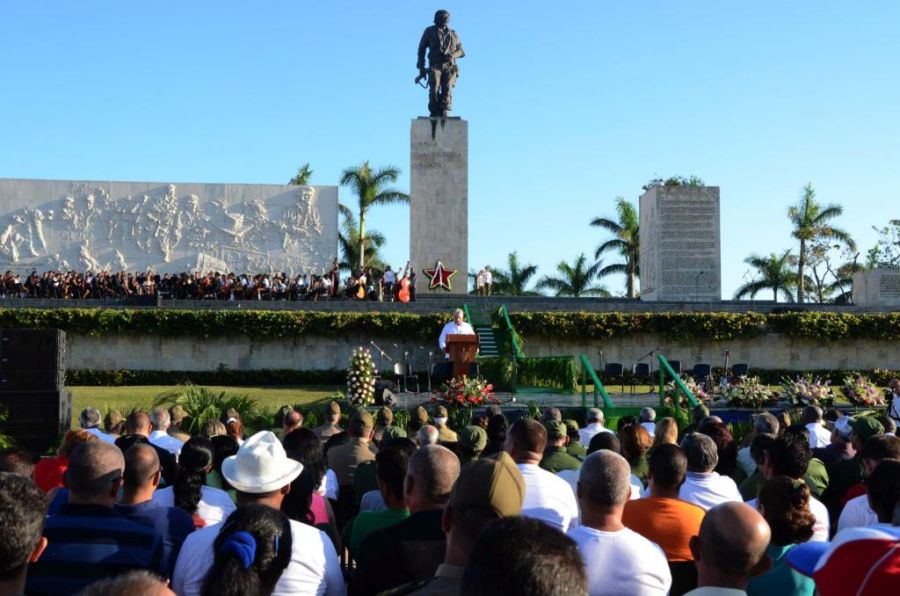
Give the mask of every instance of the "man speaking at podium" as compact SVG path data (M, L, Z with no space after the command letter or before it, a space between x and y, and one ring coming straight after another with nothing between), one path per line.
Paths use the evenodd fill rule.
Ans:
M439 346L442 351L447 353L447 336L452 334L475 335L475 332L471 325L464 320L464 313L462 309L456 309L453 314L453 320L444 325L439 338ZM449 354L446 355L449 359Z

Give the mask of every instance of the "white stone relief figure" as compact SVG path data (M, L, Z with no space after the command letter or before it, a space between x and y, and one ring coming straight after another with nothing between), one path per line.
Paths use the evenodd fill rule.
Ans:
M128 270L128 266L124 256L120 250L116 248L115 252L117 265L120 271L124 271Z
M32 207L27 207L25 211L27 217L28 231L28 244L31 255L35 257L46 253L47 247L43 229L43 222L46 218L43 212L39 209Z
M17 228L26 220L19 214L14 214L11 218L13 222L8 224L0 236L0 252L8 256L13 263L19 262L21 247L25 243L25 239L19 232Z
M82 243L79 252L81 263L87 271L98 272L101 270L100 264L93 255L91 251L89 240L85 238Z
M319 235L322 231L322 226L318 209L315 203L315 189L311 187L304 187L297 191L298 200L295 204L288 208L283 222L287 228L309 235L311 227Z

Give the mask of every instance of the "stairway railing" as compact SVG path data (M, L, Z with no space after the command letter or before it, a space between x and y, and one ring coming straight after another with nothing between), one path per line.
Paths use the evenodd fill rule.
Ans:
M664 406L664 388L667 375L674 382L675 388L675 395L673 401L673 406L677 413L681 411L679 394L684 395L692 408L701 404L687 387L679 375L673 369L667 359L662 353L657 355L659 363L659 386L660 406Z
M505 332L508 333L512 344L514 356L517 358L524 358L525 356L521 339L514 328L509 317L508 310L505 305L502 305L498 308L497 313L501 320Z

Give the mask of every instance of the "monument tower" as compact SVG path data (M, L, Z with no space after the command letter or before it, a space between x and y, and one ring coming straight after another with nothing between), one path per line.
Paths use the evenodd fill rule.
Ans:
M410 264L420 277L418 292L436 291L444 293L463 294L467 292L468 253L468 123L460 118L448 116L452 103L452 90L458 74L456 60L465 56L458 35L448 26L449 12L440 9L435 15L435 24L425 29L418 48L418 83L427 77L429 96L429 117L414 118L411 125L410 200ZM423 271L437 269L433 277ZM427 52L428 68L424 65Z

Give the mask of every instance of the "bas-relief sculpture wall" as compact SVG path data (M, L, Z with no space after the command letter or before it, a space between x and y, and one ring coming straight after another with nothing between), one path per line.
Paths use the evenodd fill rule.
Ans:
M194 270L251 273L282 271L289 273L319 273L330 266L337 253L338 192L336 186L291 186L273 185L79 181L0 179L0 268L24 273L33 270L148 270L171 273Z

